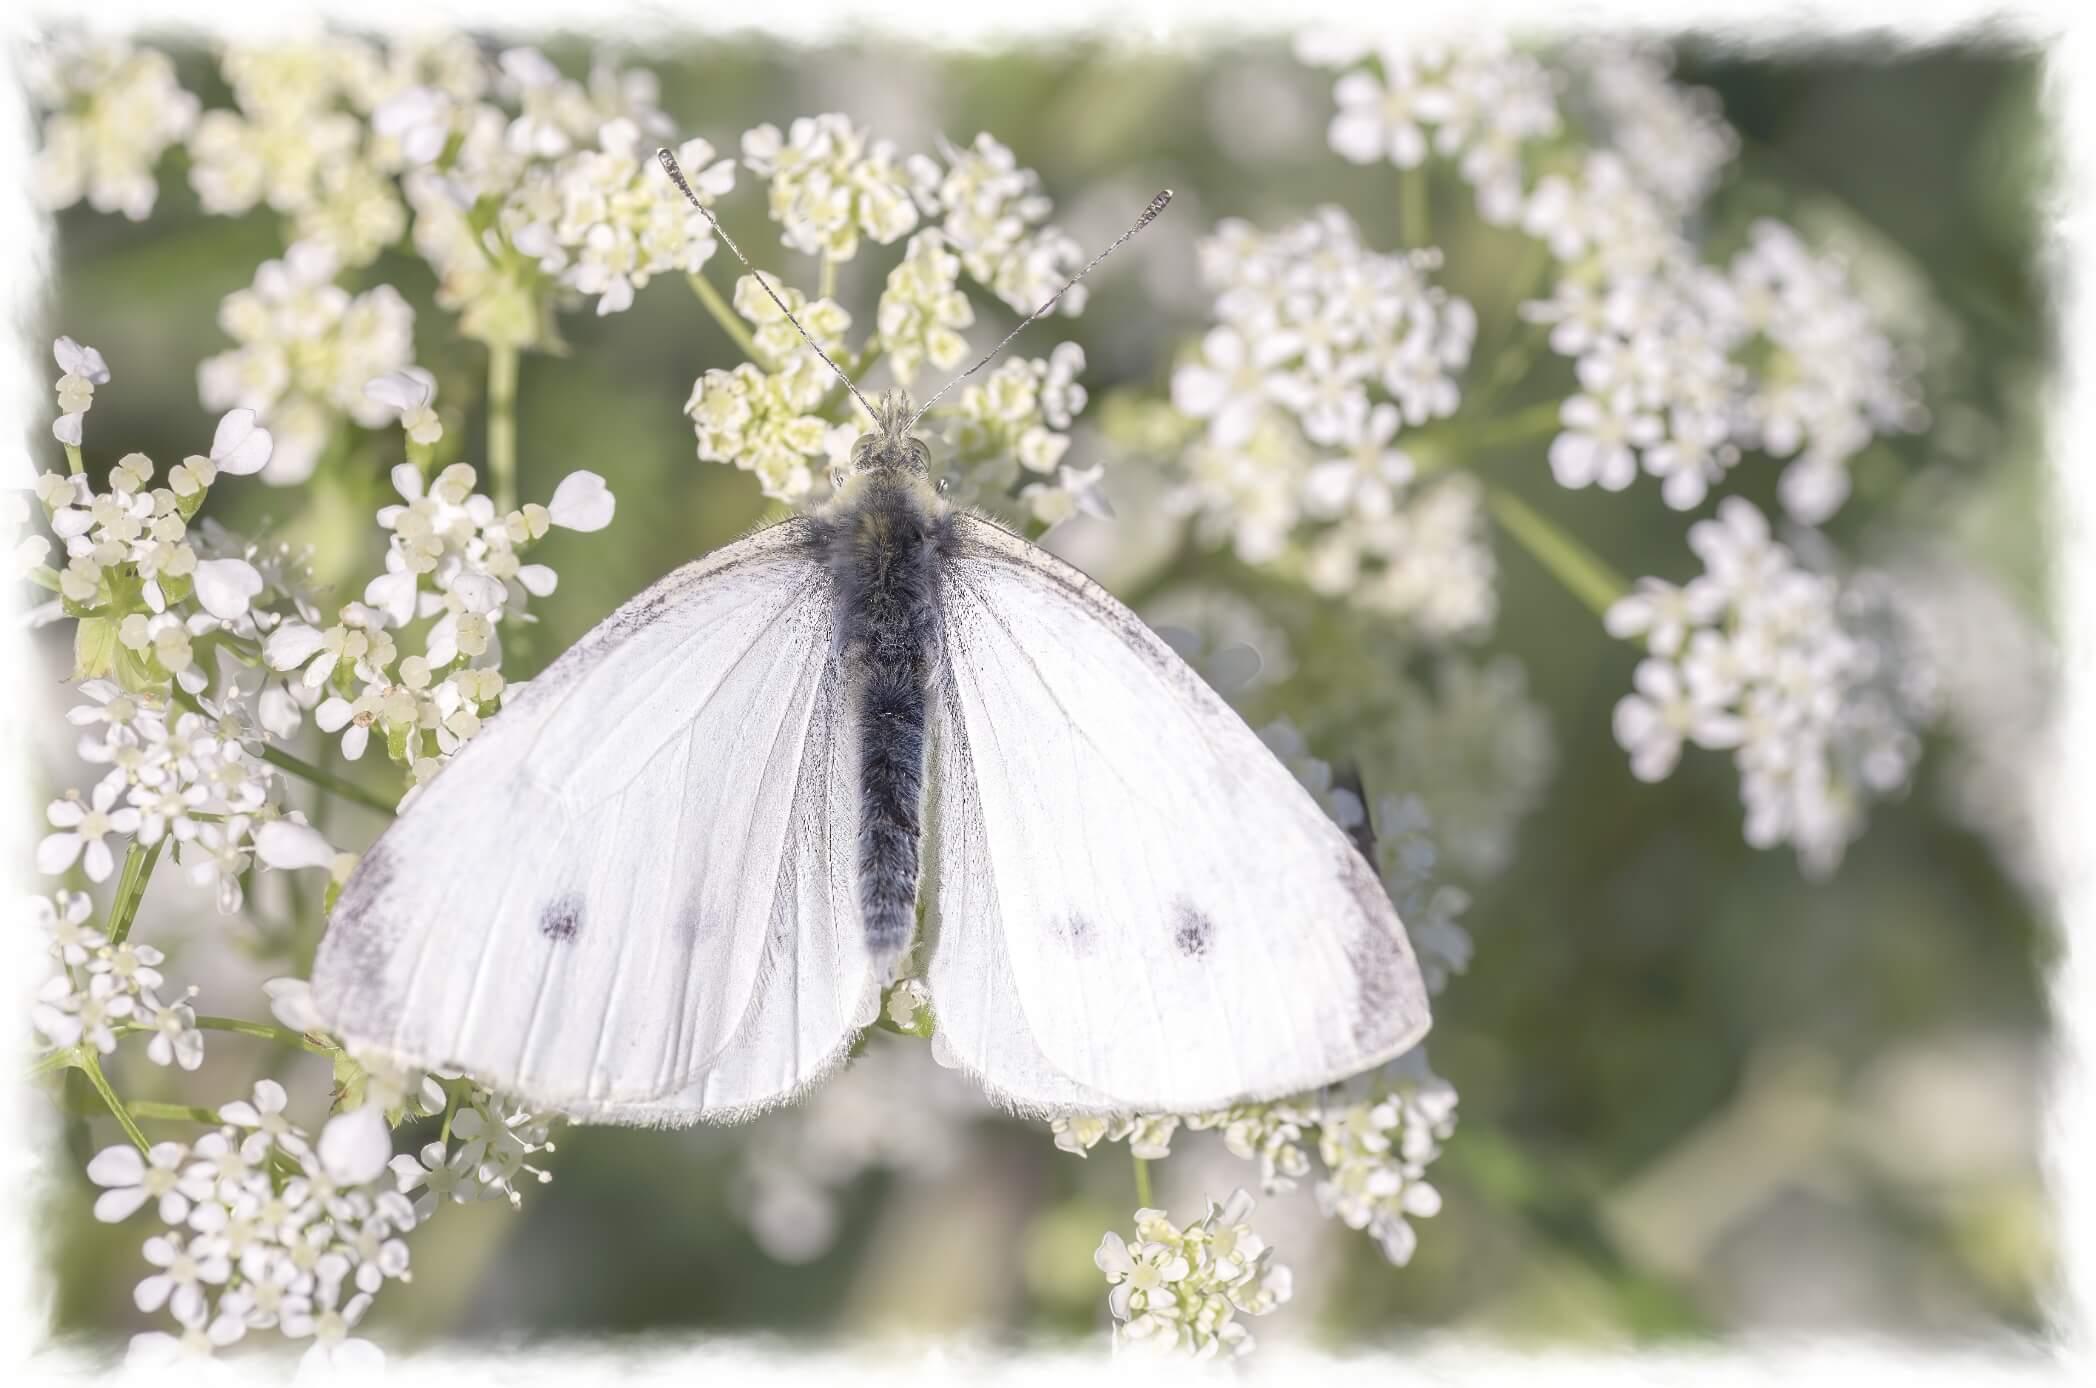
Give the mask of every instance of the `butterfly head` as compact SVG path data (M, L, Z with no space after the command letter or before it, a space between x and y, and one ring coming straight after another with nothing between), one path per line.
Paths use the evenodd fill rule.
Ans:
M899 470L921 478L928 474L930 452L924 441L911 434L909 429L915 410L907 394L898 390L883 395L875 412L875 430L857 438L852 449L852 460L855 471Z

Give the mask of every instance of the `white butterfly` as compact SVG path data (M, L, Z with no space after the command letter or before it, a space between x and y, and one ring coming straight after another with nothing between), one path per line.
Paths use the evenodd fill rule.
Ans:
M370 849L343 891L314 968L313 1000L347 1044L420 1066L462 1069L538 1108L596 1121L662 1123L737 1117L792 1098L841 1062L905 961L920 971L932 998L936 1058L973 1073L998 1100L1030 1112L1194 1112L1305 1090L1369 1068L1414 1046L1430 1024L1424 986L1402 926L1370 865L1236 713L1130 611L1071 566L936 494L907 401L891 397L855 449L853 475L824 511L767 528L673 574L622 608L526 685Z

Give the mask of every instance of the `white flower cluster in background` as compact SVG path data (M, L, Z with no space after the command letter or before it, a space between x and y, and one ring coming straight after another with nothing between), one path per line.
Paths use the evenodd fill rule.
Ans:
M1493 568L1475 484L1463 476L1424 477L1401 445L1402 431L1454 414L1476 327L1470 306L1431 284L1438 253L1392 256L1369 251L1345 213L1329 208L1271 235L1229 219L1200 248L1204 280L1215 295L1215 326L1171 380L1174 407L1205 426L1182 460L1184 476L1173 502L1212 543L1227 540L1241 559L1299 575L1312 589L1409 622L1433 638L1475 633L1490 624L1494 611Z
M384 283L354 296L335 282L339 267L334 251L321 242L296 242L282 259L262 263L251 286L228 295L219 308L219 325L237 346L205 359L198 367L198 394L208 410L247 409L268 422L277 445L262 480L282 486L309 478L324 446L345 417L361 427L378 428L390 418L385 407L366 393L368 382L411 365L415 312L395 289Z
M1019 166L1012 152L984 131L966 148L941 141L941 161L920 153L906 160L913 195L927 223L936 221L946 246L957 254L969 277L987 288L1015 313L1029 314L1082 266L1083 253L1071 237L1046 222L1053 207L1035 171ZM1071 317L1081 312L1086 302L1086 287L1078 284L1061 297L1056 310Z
M1641 641L1649 653L1635 670L1635 689L1615 707L1614 730L1640 780L1657 781L1671 774L1685 744L1732 751L1740 775L1746 840L1758 848L1791 843L1806 871L1824 875L1837 865L1848 843L1862 831L1868 802L1904 789L1921 747L1916 727L1930 716L1935 695L1929 673L1881 627L1897 621L1897 611L1868 578L1845 583L1802 567L1751 503L1727 497L1715 518L1690 527L1689 543L1704 563L1704 572L1683 587L1648 577L1606 614L1611 634Z
M1729 266L1708 263L1699 239L1701 210L1740 148L1710 92L1678 84L1663 50L1588 39L1546 56L1494 45L1416 48L1315 33L1299 44L1298 57L1314 66L1340 69L1328 142L1349 162L1418 168L1439 157L1475 186L1480 214L1489 222L1519 227L1546 247L1557 266L1549 291L1522 306L1525 319L1548 327L1552 349L1574 360L1577 390L1564 401L1548 462L1561 486L1625 490L1643 472L1658 480L1668 505L1696 507L1747 449L1791 461L1781 482L1784 505L1797 520L1816 525L1840 507L1848 492L1847 463L1878 435L1920 427L1910 370L1850 287L1839 262L1810 252L1790 229L1765 219Z
M172 61L166 55L109 38L67 35L29 49L24 76L34 102L48 112L32 171L37 199L48 209L64 209L85 199L97 212L119 212L135 222L150 216L159 195L154 170L166 149L184 139L196 123L199 101L179 86Z
M1715 93L1675 82L1671 56L1662 48L1639 43L1574 42L1564 54L1574 80L1571 100L1603 141L1620 153L1641 186L1672 208L1684 211L1701 205L1738 153L1739 137L1724 119Z
M1255 1343L1241 1317L1265 1316L1290 1300L1293 1277L1248 1222L1255 1202L1240 1189L1222 1206L1211 1201L1204 1218L1181 1228L1162 1210L1146 1208L1135 1211L1135 1241L1109 1230L1093 1257L1111 1286L1107 1304L1115 1322L1114 1348L1202 1360L1250 1353Z
M962 1156L968 1127L991 1112L978 1086L962 1074L933 1063L929 1047L874 1033L863 1053L795 1106L760 1119L742 1153L737 1209L759 1246L776 1261L798 1264L813 1260L832 1248L840 1225L839 1201L848 1188L868 1172L885 1171L912 1182L938 1182ZM907 984L897 996L912 996Z
M1518 219L1528 179L1526 163L1531 147L1549 142L1560 130L1556 75L1535 57L1492 37L1448 46L1412 47L1393 42L1376 44L1345 34L1309 30L1297 43L1297 57L1310 66L1341 70L1333 91L1336 112L1328 128L1328 144L1342 157L1356 164L1388 163L1404 169L1420 168L1431 155L1450 161L1474 190L1478 211L1486 221L1504 225Z

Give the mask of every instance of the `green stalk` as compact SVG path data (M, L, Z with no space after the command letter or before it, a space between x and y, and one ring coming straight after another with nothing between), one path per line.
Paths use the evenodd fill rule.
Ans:
M1140 1157L1132 1157L1138 1208L1154 1208L1148 1160Z
M259 755L266 762L332 793L390 818L397 814L395 806L379 796L343 778L331 774L273 746L265 743Z
M817 299L826 300L834 297L837 277L836 263L825 253L821 262Z
M336 1047L315 1040L303 1034L285 1028L233 1018L214 1016L198 1016L194 1022L199 1029L230 1032L273 1041L319 1054L332 1055Z
M151 1101L135 1101L129 1106L134 1117L151 1120L186 1121L216 1126L222 1121L216 1112L208 1108Z
M150 1145L130 1113L114 1091L101 1069L98 1057L90 1044L81 1047L81 1067L104 1102L129 1138L142 1154L150 1151Z
M489 370L487 451L495 504L499 514L506 515L517 507L516 395L519 371L519 351L512 343L493 343L489 349Z
M112 908L107 936L111 946L121 945L127 937L162 846L166 841L164 837L149 847L133 842L129 847Z
M1418 166L1403 170L1400 179L1399 207L1401 240L1409 249L1419 249L1430 245L1430 216L1427 168L1423 162Z
M1626 581L1576 539L1512 493L1498 486L1487 486L1485 503L1496 521L1574 596L1600 617L1629 590Z
M64 445L70 473L76 475L84 473L84 461L79 447L71 444Z
M714 287L700 274L695 272L687 275L687 281L702 304L719 325L750 361L764 368L767 364L748 328Z

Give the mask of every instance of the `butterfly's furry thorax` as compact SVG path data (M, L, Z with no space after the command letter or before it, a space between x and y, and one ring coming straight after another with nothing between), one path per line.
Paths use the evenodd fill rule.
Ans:
M915 922L922 836L926 733L942 637L941 570L956 545L953 512L905 454L864 464L815 519L812 542L819 547L832 583L838 650L850 691L860 761L858 859L860 896L869 952L883 964L893 964L906 949Z

